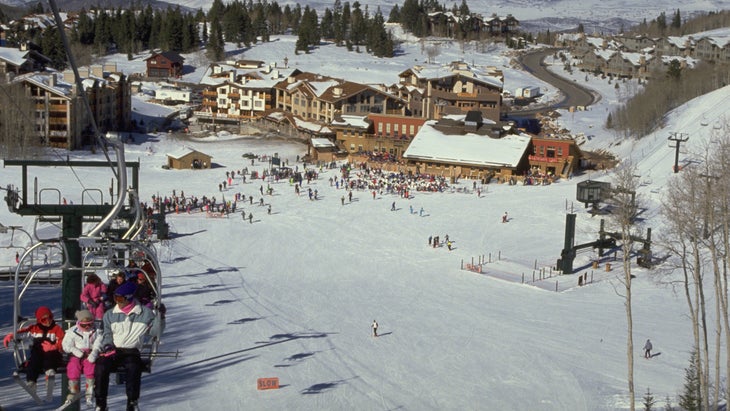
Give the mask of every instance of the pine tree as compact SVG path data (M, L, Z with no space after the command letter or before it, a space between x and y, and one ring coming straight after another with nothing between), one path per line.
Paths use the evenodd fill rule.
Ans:
M94 33L95 29L94 22L88 15L86 12L82 11L78 17L78 22L75 28L78 33L78 41L85 45L90 45L94 43Z
M330 39L334 39L334 16L332 12L329 8L326 8L322 17L320 24L320 28L322 36L325 40Z
M212 61L220 61L225 57L224 42L221 25L219 20L213 20L211 23L211 30L208 43L206 45L206 54L208 58Z
M645 411L652 411L654 406L656 402L649 388L647 388L647 390L643 398L643 402L644 408Z
M390 10L388 21L390 23L396 23L400 22L401 17L400 14L400 10L397 4Z
M42 53L51 59L51 66L58 70L63 70L66 66L66 60L65 49L59 34L55 26L49 26L42 32L41 41L41 45Z
M685 377L684 390L680 395L679 406L686 411L699 411L701 407L701 401L700 380L698 364L699 358L697 349L695 346L691 354L689 366L685 370Z
M681 10L677 9L674 15L671 23L671 27L675 29L680 29L682 24L681 19L680 11Z
M350 39L354 45L358 45L365 44L365 39L367 35L367 31L366 22L364 15L360 7L360 3L356 1L353 3L350 24Z

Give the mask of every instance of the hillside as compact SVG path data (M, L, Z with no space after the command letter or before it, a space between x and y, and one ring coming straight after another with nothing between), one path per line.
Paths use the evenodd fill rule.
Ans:
M576 275L549 276L562 248L566 212L577 213L577 244L595 239L599 221L575 201L576 183L591 178L610 182L611 173L587 173L547 186L479 185L481 196L473 192L474 182L465 179L439 193L413 191L409 200L392 193L355 190L352 202L340 202L345 192L329 182L340 177L337 169L318 168L319 177L304 187L319 191L316 202L297 195L287 181L237 181L224 192L217 189L227 170L265 170L269 163L244 160L242 153L277 154L299 170L305 165L294 161L307 150L301 145L257 137L220 133L194 139L159 133L135 136L125 155L141 160L141 199L183 191L188 195L232 198L236 192L255 197L254 204L240 203L238 208L254 215L250 224L235 213L228 218L208 218L202 213L169 215L173 239L156 245L163 268L163 299L168 307L168 324L162 350L183 352L179 360L159 359L152 374L144 376L141 405L147 409L196 410L214 405L217 409L426 410L489 409L516 410L627 410L626 331L623 301L616 292L621 274L609 257L593 270L594 250L580 253L574 266L592 281L578 288ZM583 76L575 78L600 92L603 98L586 112L561 112L560 124L587 137L586 148L608 150L636 164L642 183L639 194L646 202L645 223L659 239L664 224L658 214L667 180L672 179L673 150L667 147L668 132L687 132L691 137L680 159L685 166L695 159L691 153L719 133L728 115L729 86L695 100L668 114L665 127L639 141L618 138L602 129L602 116L621 99L611 84ZM649 387L659 402L680 392L692 342L684 298L655 275L667 271L660 267L653 270L634 268L634 305L635 381L638 398ZM418 43L407 45L398 59L381 60L329 46L289 60L303 69L384 81L413 62L423 60ZM101 170L74 175L67 169L36 171L41 187L58 188L66 198L80 203L83 188L108 185L111 171ZM482 54L445 43L439 62L466 58L505 69L505 89L533 82L528 75L511 69L509 54ZM212 155L217 168L203 171L161 169L166 154L186 144ZM29 408L29 398L10 379L11 352L1 349L0 403L5 411ZM267 61L279 60L292 51L293 38L283 37L265 46L229 53ZM23 304L26 313L42 302L59 311L59 289L33 288ZM10 331L12 288L0 282L0 335ZM25 239L0 234L0 261L10 262ZM134 96L135 115L160 116L169 111ZM1 209L0 222L33 231L33 221ZM279 390L257 391L256 379L277 376L282 384ZM428 237L450 235L454 249L428 247ZM640 348L648 337L653 340L657 357L644 361ZM0 183L19 183L19 169L6 166ZM485 258L483 275L461 269L462 264ZM112 387L110 405L119 408L124 396L123 386ZM118 67L136 71L142 56L130 62L117 55ZM101 155L73 151L71 159L102 159ZM372 319L379 321L381 338L369 337ZM186 73L187 80L203 77L202 69ZM271 197L258 194L269 185L275 190ZM272 211L255 205L261 196ZM544 84L547 99L557 92ZM507 210L509 223L499 222ZM365 178L363 169L352 172ZM657 244L655 254L664 254Z

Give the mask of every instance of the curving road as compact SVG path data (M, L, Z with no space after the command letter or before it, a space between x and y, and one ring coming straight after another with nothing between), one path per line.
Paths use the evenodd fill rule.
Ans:
M539 79L554 86L560 90L563 96L561 101L543 107L516 111L507 114L523 116L532 115L547 110L561 108L568 108L572 106L588 106L596 102L599 97L591 90L581 86L572 80L561 77L548 70L542 62L546 57L555 53L556 49L550 48L524 54L518 59L524 70Z

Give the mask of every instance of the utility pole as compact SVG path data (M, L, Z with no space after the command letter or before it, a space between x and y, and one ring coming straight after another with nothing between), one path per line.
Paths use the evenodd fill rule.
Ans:
M679 169L678 161L679 157L680 147L681 143L688 141L689 137L688 133L671 132L668 138L669 141L674 142L674 146L672 143L668 143L670 148L675 148L675 156L674 173L678 173Z

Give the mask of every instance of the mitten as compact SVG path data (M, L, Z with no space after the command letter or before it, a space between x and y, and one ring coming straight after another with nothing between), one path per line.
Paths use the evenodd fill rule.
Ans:
M43 341L42 344L42 348L44 352L49 352L57 350L56 344L53 343L49 341Z
M3 343L6 348L8 347L14 336L14 334L12 333L8 333L3 339Z

